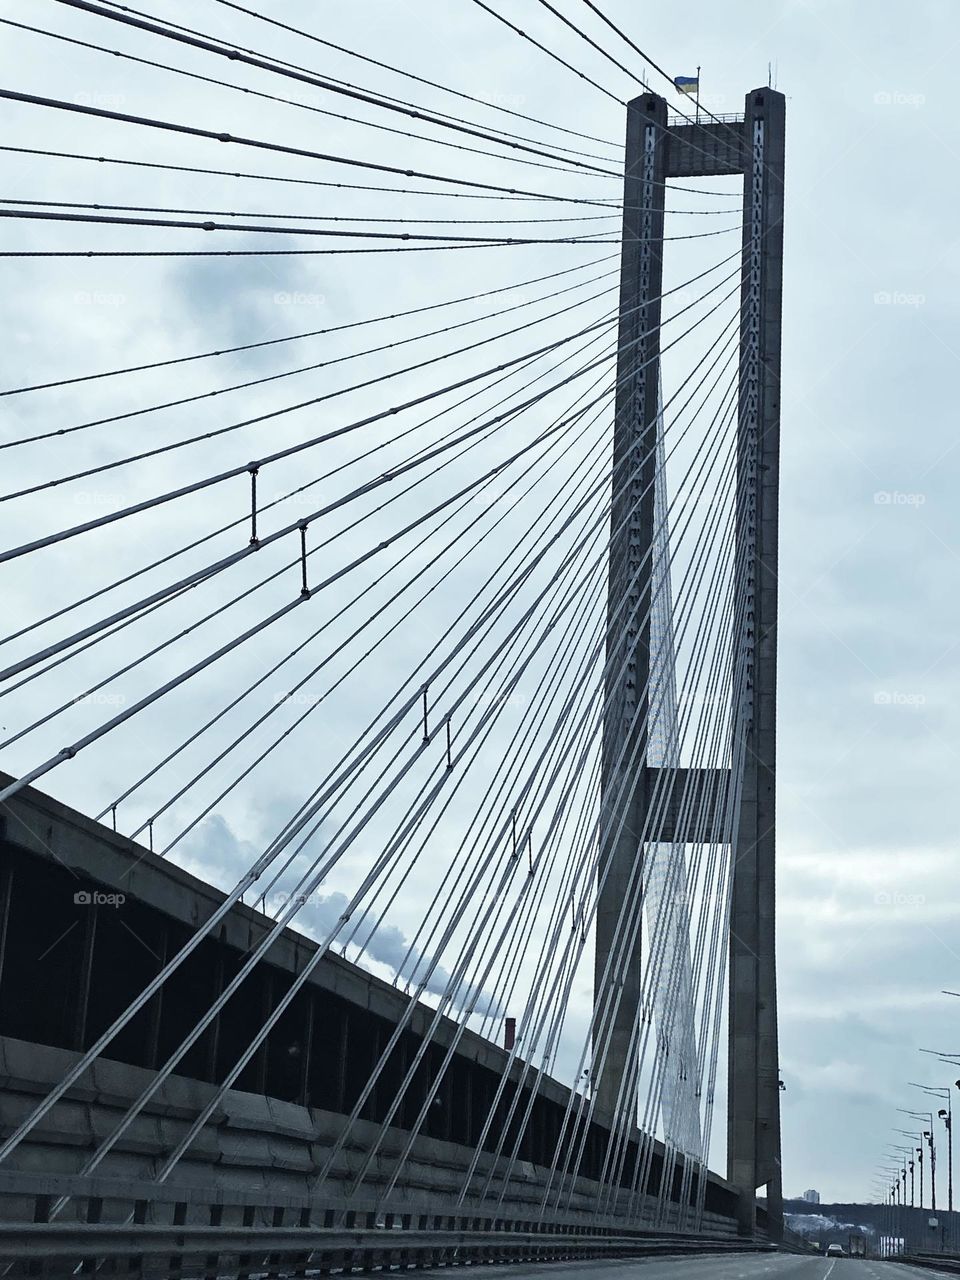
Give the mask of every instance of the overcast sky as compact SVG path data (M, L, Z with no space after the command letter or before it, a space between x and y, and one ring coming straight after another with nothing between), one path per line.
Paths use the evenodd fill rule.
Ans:
M901 4L802 0L649 6L605 0L605 9L671 74L700 74L704 101L716 112L740 111L745 91L774 78L787 99L787 188L783 349L779 745L779 972L785 1193L817 1186L824 1200L865 1198L877 1155L922 1096L907 1081L946 1085L958 1074L917 1053L921 1047L960 1051L960 1006L940 989L960 989L957 881L958 657L960 650L957 381L960 255L951 178L960 158L950 77L960 43L960 15L950 1ZM585 279L614 269L602 243L344 258L3 261L6 328L0 354L4 386L24 385L383 315L597 261ZM455 153L9 29L2 31L3 83L23 92L507 185L613 199L618 182ZM464 0L364 0L352 5L290 0L267 11L334 41L476 96L614 143L566 141L616 163L624 110ZM466 203L167 173L0 153L8 197L318 216L466 217ZM69 486L3 507L3 544L24 541L285 445L439 385L431 370L333 405ZM320 741L296 738L174 855L200 874L225 883L316 783L316 760L348 741L419 651L417 635L402 634L367 686L331 702ZM386 352L375 364L227 394L217 401L5 453L4 492L61 475L441 354L460 339L443 333L410 353ZM245 479L111 531L8 568L5 596L19 627L243 512ZM4 440L126 412L142 404L196 394L424 331L423 317L292 353L282 348L146 374L4 401ZM155 714L149 733L121 733L38 784L84 812L98 813L209 714L306 636L299 612ZM7 103L6 144L364 183L359 172ZM503 118L209 4L154 0L150 12L364 85L490 124ZM72 12L51 0L0 0L0 15L382 123L378 113ZM197 615L193 592L166 611L159 631L127 633L12 697L2 725L11 734ZM5 222L9 249L219 248L221 233L51 226ZM116 686L2 752L2 767L22 774L115 707L180 670L190 645L147 664L142 686ZM532 0L497 0L498 9L624 99L640 90ZM210 757L199 747L121 806L120 830L133 831ZM616 303L609 293L498 348L498 360L592 323ZM286 579L253 604L212 620L204 652L289 599ZM669 267L678 282L736 248L736 229L708 251L690 246ZM631 67L638 64L577 0L559 6ZM307 478L296 461L260 480L263 501ZM172 808L167 839L219 794L213 781L194 803ZM423 633L439 631L456 598L444 596L419 617ZM719 212L736 204L737 184L715 182L704 205ZM206 589L205 610L221 605L247 580ZM735 229L737 217L720 214L670 222ZM258 557L259 575L290 560L289 548ZM449 381L485 367L476 354L451 366ZM73 615L81 626L109 611L104 603ZM352 445L333 445L324 460L350 462ZM258 249L267 238L249 235L229 245ZM561 139L517 120L519 133ZM612 287L607 277L569 301ZM571 226L609 234L610 222ZM502 217L491 201L473 216ZM544 284L507 300L536 299Z

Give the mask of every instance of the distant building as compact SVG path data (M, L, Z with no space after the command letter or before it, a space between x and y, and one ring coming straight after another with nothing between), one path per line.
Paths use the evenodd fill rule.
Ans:
M802 1193L801 1199L806 1202L813 1204L820 1204L820 1193L814 1189L808 1189Z

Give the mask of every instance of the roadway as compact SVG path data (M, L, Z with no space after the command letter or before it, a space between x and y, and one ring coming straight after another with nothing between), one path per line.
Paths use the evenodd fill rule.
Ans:
M531 1280L535 1277L545 1280L700 1280L704 1277L716 1280L825 1280L832 1275L832 1280L906 1280L910 1278L943 1276L948 1273L896 1263L845 1258L833 1259L792 1255L749 1254L675 1258L661 1257L639 1260L599 1260L582 1263L508 1267L496 1270L496 1280Z

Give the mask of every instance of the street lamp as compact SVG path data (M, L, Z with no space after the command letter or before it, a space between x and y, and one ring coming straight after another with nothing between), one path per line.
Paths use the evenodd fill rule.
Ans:
M914 1208L914 1163L912 1158L914 1153L913 1147L906 1147L902 1145L888 1144L890 1150L898 1152L903 1162L904 1168L904 1193L906 1190L906 1171L909 1167L911 1192L910 1193L910 1207ZM912 1133L904 1136L913 1137ZM902 1133L905 1131L897 1131Z
M912 1209L915 1205L915 1182L914 1178L915 1162L913 1158L915 1150L912 1146L904 1150L909 1150L910 1156L908 1163L911 1181L911 1189L910 1206ZM903 1136L907 1136L913 1142L917 1140L917 1135L908 1131L894 1130ZM921 1186L921 1201L922 1199L922 1184Z
M917 1161L919 1166L919 1207L923 1209L923 1153L922 1142L925 1137L929 1141L928 1133L923 1131L919 1134L910 1134L914 1141L918 1141L922 1144L916 1149ZM896 1109L902 1113L915 1118L926 1119L932 1131L932 1113L918 1113L900 1108ZM935 1192L931 1203L935 1209Z
M906 1188L906 1168L901 1169L901 1163L898 1159L897 1163L887 1163L879 1167L879 1176L893 1179L889 1189L888 1233L884 1255L888 1256L895 1251L900 1252L900 1241L905 1242L903 1210L905 1206ZM893 1157L888 1153L884 1158L889 1162ZM901 1193L901 1174L903 1178L902 1196Z
M951 1248L953 1247L954 1233L953 1202L953 1154L952 1131L952 1108L950 1102L949 1090L947 1096L947 1107L939 1109L937 1114L944 1122L947 1134L948 1152L948 1226Z
M923 1113L908 1111L907 1114L925 1121L928 1127L923 1131L923 1138L927 1140L930 1156L931 1188L931 1210L936 1213L936 1154L933 1128L933 1112ZM925 1086L916 1086L921 1088Z
M952 1116L951 1093L948 1087L917 1086L929 1094L937 1097L946 1101L946 1107L939 1110L937 1114L944 1122L947 1134L948 1152L948 1212L951 1217L951 1236L952 1230L953 1196L953 1167ZM956 1085L960 1089L960 1080Z

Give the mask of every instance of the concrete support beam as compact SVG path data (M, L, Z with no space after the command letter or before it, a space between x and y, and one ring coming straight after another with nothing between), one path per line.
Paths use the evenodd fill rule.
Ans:
M706 118L702 123L672 124L669 133L667 157L667 177L698 177L737 174L744 172L743 121L715 122Z
M775 930L775 800L779 446L785 100L781 95L766 87L747 94L745 115L744 248L741 311L741 374L739 404L738 555L739 594L745 605L740 617L743 660L749 710L744 730L744 783L734 853L730 947L728 1085L728 1178L741 1189L740 1230L749 1235L755 1226L755 1188L767 1186L768 1232L776 1240L782 1232Z
M725 828L730 770L714 768L685 768L662 770L646 767L645 779L651 843L684 843L723 842L730 838Z

